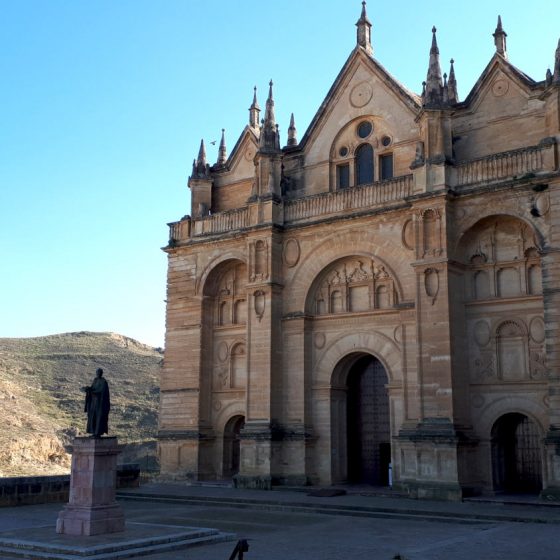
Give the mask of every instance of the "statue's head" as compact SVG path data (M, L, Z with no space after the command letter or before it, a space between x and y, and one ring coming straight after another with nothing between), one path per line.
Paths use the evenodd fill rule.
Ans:
M103 373L103 369L101 368L97 368L96 372L96 376L99 378L102 377Z

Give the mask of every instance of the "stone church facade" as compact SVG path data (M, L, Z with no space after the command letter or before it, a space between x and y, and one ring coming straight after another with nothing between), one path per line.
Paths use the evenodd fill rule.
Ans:
M275 119L272 81L262 116L255 92L248 123L228 157L223 135L216 164L208 165L203 142L190 178L192 214L170 224L166 348L161 383L159 446L162 474L198 480L233 479L238 487L269 488L273 485L389 484L390 468L393 486L415 497L458 499L469 494L530 490L552 499L560 494L560 113L560 46L544 81L534 81L508 61L505 31L500 20L493 36L497 50L466 99L459 101L454 68L443 76L434 27L427 76L421 96L407 90L374 58L370 25L364 1L357 27L357 43L300 142L292 118L284 148Z

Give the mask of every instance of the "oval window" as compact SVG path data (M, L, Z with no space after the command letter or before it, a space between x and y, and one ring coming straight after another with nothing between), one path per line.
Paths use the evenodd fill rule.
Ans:
M345 146L344 146L339 149L339 154L341 157L345 157L348 153L348 148Z
M373 129L373 126L371 122L367 121L363 121L358 125L357 132L358 136L363 139L368 137L371 133Z

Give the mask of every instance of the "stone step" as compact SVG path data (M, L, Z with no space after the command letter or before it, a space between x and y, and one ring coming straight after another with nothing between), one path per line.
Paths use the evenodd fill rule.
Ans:
M31 535L36 531L30 530L29 539L25 538L20 539L0 537L0 554L12 557L35 559L64 560L90 559L95 560L115 560L137 556L160 553L201 545L228 541L236 539L235 534L221 532L215 529L193 528L177 532L178 527L174 527L175 531L145 538L127 538L126 532L122 534L122 539L108 544L87 545L83 544L86 538L73 539L75 544L64 544L49 542L48 538L41 539L41 534Z
M541 517L518 515L510 513L496 513L456 512L418 509L395 508L351 505L292 502L269 500L261 500L242 498L231 498L160 495L136 493L119 493L118 498L134 501L153 501L175 503L181 503L194 506L235 508L298 513L313 513L362 517L400 519L420 519L430 521L453 523L523 522L560 523L560 519Z

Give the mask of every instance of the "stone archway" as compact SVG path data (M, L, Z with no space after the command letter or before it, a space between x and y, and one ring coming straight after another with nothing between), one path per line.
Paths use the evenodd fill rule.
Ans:
M333 482L345 482L383 486L388 484L389 463L391 462L389 399L387 388L388 378L385 368L379 360L369 353L355 352L342 359L337 366L336 376L345 382L331 388L331 433Z
M230 479L238 473L240 468L240 433L245 424L245 416L237 415L231 418L226 424L224 428L223 443L223 468L222 470L224 479Z
M523 493L539 493L542 489L542 452L540 428L535 421L523 414L515 412L502 415L494 424L491 431L492 445L492 461L493 483L494 490L498 492Z

